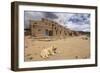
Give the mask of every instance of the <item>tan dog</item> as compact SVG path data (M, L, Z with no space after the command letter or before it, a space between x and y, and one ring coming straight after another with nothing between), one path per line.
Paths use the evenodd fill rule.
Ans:
M43 58L47 58L51 55L54 55L56 52L57 47L56 49L53 45L52 47L46 48L45 48L41 51L40 56Z

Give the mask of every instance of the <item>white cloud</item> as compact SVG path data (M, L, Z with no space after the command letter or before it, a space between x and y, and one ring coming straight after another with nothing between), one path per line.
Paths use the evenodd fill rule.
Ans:
M90 31L90 25L86 24L82 25L70 24L66 24L68 29L69 27L71 30L80 31Z
M56 21L60 24L64 26L65 26L69 19L73 14L63 13L55 13L58 17L59 18L54 20Z

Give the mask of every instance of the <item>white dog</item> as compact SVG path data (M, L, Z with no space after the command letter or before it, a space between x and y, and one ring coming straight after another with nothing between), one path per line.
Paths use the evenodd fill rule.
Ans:
M43 58L47 58L51 55L54 55L56 52L57 47L56 49L53 45L52 47L46 48L45 48L41 51L40 56Z

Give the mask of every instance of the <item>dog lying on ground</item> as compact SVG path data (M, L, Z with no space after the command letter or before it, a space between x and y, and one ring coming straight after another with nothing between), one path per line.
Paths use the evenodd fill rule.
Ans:
M51 55L55 55L57 48L56 49L53 45L52 47L45 48L41 51L40 56L45 59L46 58L47 58Z

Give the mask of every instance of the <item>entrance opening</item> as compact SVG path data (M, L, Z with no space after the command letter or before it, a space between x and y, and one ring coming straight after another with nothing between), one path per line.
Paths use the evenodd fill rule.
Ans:
M48 30L46 29L45 31L45 35L48 36Z
M49 36L53 36L53 32L51 31L49 31Z
M48 36L53 36L53 32L50 30L46 29L45 31L45 35Z

